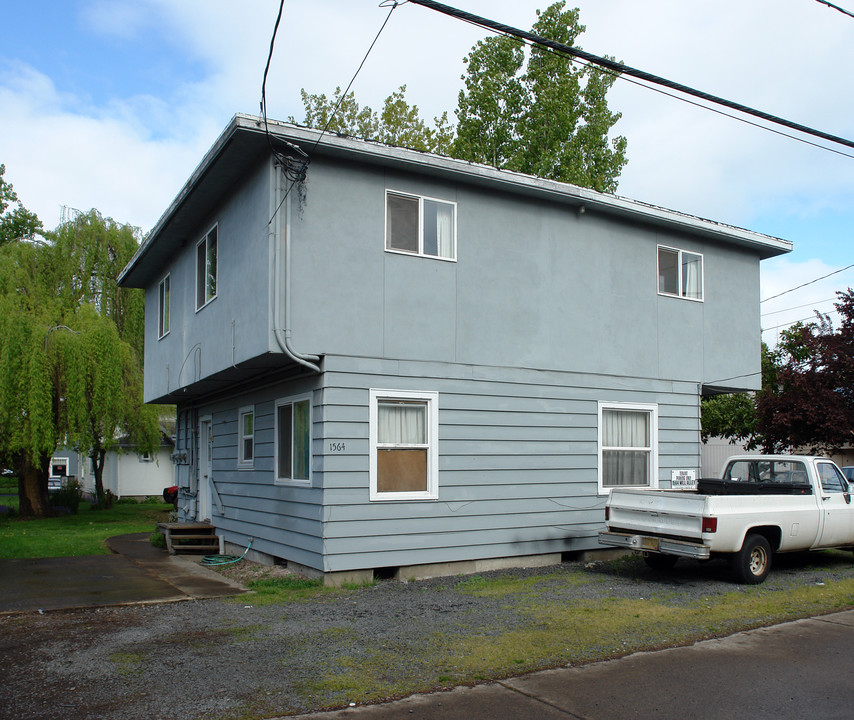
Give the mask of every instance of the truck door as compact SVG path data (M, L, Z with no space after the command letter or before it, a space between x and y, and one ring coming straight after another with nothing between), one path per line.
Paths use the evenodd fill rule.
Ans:
M854 544L854 504L852 504L847 482L835 464L828 462L817 462L816 467L821 485L820 506L823 516L823 524L818 546L827 547Z

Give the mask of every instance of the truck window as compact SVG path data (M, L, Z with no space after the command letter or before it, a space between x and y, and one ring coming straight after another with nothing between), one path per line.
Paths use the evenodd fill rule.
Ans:
M818 463L818 469L823 491L832 493L848 491L848 486L844 477L835 465L825 462L823 463Z
M798 461L776 461L760 460L754 461L743 460L731 463L726 469L723 479L733 482L771 483L782 484L805 484L809 482L808 476L804 464Z

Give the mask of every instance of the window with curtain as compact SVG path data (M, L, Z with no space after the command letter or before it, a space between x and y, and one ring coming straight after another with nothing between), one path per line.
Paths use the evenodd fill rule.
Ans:
M436 499L438 495L438 420L437 415L438 395L432 392L384 391L372 390L370 399L371 477L370 495L372 500L417 499Z
M246 467L251 467L254 463L254 407L242 408L239 412L239 452L238 461L241 466Z
M196 309L198 310L216 297L217 291L218 257L218 242L217 229L215 225L197 245L196 254Z
M455 236L456 230L455 213L456 207L454 203L412 195L408 195L389 191L386 195L386 250L402 252L449 260L455 260L456 247Z
M306 482L310 480L311 438L311 405L309 398L277 401L275 422L277 482L294 481Z
M170 306L171 284L171 276L167 275L159 284L158 299L158 338L161 338L168 334L170 329Z
M599 417L599 460L600 492L605 492L614 487L655 487L657 483L657 410L655 406L608 404L600 404Z
M658 293L675 296L693 300L703 300L703 255L668 247L658 246Z

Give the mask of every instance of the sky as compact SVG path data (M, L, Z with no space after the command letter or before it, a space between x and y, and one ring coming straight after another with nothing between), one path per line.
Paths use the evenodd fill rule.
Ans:
M52 229L62 220L62 207L91 210L150 231L235 112L259 114L262 79L280 0L30 0L5 3L0 35L0 160L22 203ZM623 114L613 131L628 138L628 163L621 176L617 195L790 240L794 252L761 263L762 338L772 346L787 323L813 319L815 310L832 313L836 292L854 285L851 232L854 227L854 149L773 127L774 132L705 109L620 79L608 94L610 108ZM854 66L854 19L815 0L577 0L581 21L588 28L575 44L592 54L613 56L627 65L843 138L854 139L854 97L850 68ZM268 117L304 119L300 90L328 94L349 83L385 19L391 15L352 87L358 101L377 109L392 92L405 83L407 99L429 120L447 110L452 121L467 53L487 32L413 3L399 3L392 12L381 0L286 0L266 85ZM460 9L527 30L547 0L445 0ZM838 0L835 4L854 12L854 0Z

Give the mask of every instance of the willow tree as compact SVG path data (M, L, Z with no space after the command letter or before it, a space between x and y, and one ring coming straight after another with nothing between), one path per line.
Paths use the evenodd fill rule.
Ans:
M44 243L15 242L0 248L0 452L13 459L18 472L22 514L42 515L47 512L47 478L50 457L60 442L71 445L92 458L98 499L103 500L103 462L107 451L117 446L122 436L129 436L141 451L152 450L160 439L156 409L142 406L143 301L142 291L116 288L115 278L138 247L133 228L103 217L94 209L46 234Z
M20 514L42 516L48 512L47 480L49 461L61 435L59 384L51 336L58 326L53 281L46 246L16 242L0 247L0 450L5 461L12 466L19 479Z

